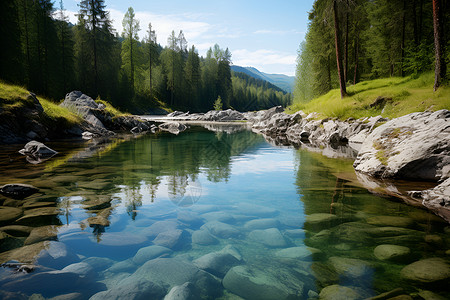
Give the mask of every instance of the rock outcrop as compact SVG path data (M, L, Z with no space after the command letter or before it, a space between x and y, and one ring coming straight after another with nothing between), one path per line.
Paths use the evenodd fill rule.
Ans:
M404 179L436 181L443 180L450 177L450 111L442 110L433 113L429 112L413 113L390 121L378 127L365 139L354 163L355 170L377 177L388 178L396 177Z

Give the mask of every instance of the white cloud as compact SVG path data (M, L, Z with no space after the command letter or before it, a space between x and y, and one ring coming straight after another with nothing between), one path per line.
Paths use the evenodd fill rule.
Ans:
M234 50L232 54L233 54L233 63L237 65L247 66L258 65L267 65L276 64L289 65L296 64L296 55L288 53L265 49L261 49L254 51L250 51L246 49L241 49L239 50Z

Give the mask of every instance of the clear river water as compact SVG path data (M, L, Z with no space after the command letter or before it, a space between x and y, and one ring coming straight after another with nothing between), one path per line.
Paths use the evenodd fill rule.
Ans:
M263 137L245 129L217 132L194 126L177 136L166 133L136 137L128 136L97 142L56 142L47 144L60 154L38 165L28 163L17 151L19 146L4 146L0 152L0 183L27 183L38 187L41 191L23 200L15 200L0 196L0 262L9 262L0 269L0 299L26 299L35 293L34 299L90 299L163 299L167 294L167 299L318 299L320 294L321 299L363 299L392 291L392 295L407 294L426 299L450 298L449 270L450 228L446 222L422 209L374 195L338 174L353 173L351 160L331 159L307 150L269 145Z

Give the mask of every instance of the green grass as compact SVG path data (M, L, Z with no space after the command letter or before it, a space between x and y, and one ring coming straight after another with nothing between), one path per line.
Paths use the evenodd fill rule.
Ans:
M28 97L29 93L24 87L8 84L0 81L0 108L6 111L11 111L27 107L34 108L34 103L32 99ZM61 107L55 103L45 98L38 96L38 99L44 110L44 119L49 125L64 126L69 127L80 123L82 119L79 115L66 108Z
M104 100L96 99L98 100L94 100L99 104L104 104L105 106L105 111L106 111L114 117L122 116L126 115L130 115L128 113L124 113L120 111L114 107L108 102Z
M436 92L433 91L434 78L434 72L429 72L417 77L394 77L361 82L347 88L348 96L343 99L340 98L340 93L339 89L335 89L307 103L295 103L288 108L287 112L292 113L301 110L307 113L315 112L319 113L320 117L332 117L344 120L351 117L356 118L367 117L379 115L390 118L396 118L414 112L418 112L428 110L434 111L442 109L450 109L450 86L443 86ZM379 96L392 99L385 104L378 107L369 107L375 100Z

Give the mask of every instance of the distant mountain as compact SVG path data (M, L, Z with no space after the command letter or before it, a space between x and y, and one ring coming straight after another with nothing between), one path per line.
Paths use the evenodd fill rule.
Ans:
M231 71L244 73L255 78L267 81L271 83L289 93L293 93L295 81L295 76L289 76L281 74L268 74L260 71L253 67L244 67L232 65L231 67Z

